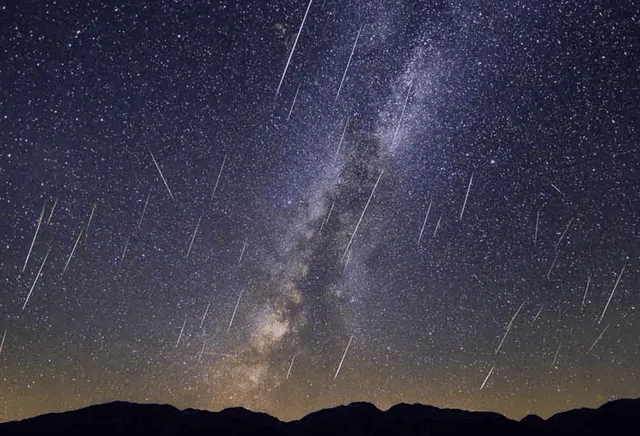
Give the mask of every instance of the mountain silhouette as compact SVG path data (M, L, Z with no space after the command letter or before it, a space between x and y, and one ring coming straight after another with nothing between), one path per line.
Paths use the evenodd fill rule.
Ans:
M191 409L180 410L170 405L140 404L117 401L62 413L53 413L23 420L0 424L0 436L48 434L100 436L157 435L215 435L314 436L319 435L344 436L467 435L603 435L636 434L640 420L640 399L622 399L607 403L597 409L582 408L556 414L546 420L534 415L529 415L520 421L511 420L497 413L485 412L472 412L454 409L444 409L418 404L398 404L383 412L370 403L355 403L310 413L298 421L283 422L267 414L254 412L241 408L232 408L214 412Z

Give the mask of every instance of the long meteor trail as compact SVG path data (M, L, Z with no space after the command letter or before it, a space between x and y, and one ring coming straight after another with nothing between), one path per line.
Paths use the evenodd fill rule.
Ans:
M335 202L332 202L331 206L327 215L323 220L320 228L320 232L321 232L323 228L328 222L331 216L332 211L334 207Z
M200 328L202 328L207 315L209 310L210 304L211 303L208 303L206 309L202 318Z
M130 235L126 240L119 264L121 265L124 260L126 254L130 239Z
M295 359L297 355L298 354L294 354L294 355L288 368L288 370L285 379L288 379L290 375L292 367L294 363Z
M44 258L39 270L28 294L23 305L22 310L24 311L29 300L40 276L49 254L50 250L50 247Z
M84 229L82 227L77 237L71 252L67 260L64 268L62 274L64 275L71 260L78 244L82 236Z
M341 360L334 377L334 381L336 379L340 371L342 365L346 356L348 350L353 338L353 334L350 338L348 343L346 347Z
M570 227L574 219L572 218L567 225L562 234L560 238L557 242L554 248L554 251L557 251L566 234Z
M97 203L94 203L90 214L89 218L85 227L85 235L88 233L89 227L92 221L97 205Z
M45 202L37 223L36 231L35 232L28 252L24 265L23 264L22 272L24 272L28 263L34 245L40 228L42 223L45 211L46 206L46 202Z
M555 354L552 364L552 367L555 367L559 353L561 345L561 342L559 342L558 347Z
M347 254L350 248L354 238L356 234L360 224L365 214L367 209L376 189L381 178L384 172L382 169L373 188L366 204L359 219L355 228L352 234L348 244L342 256L341 261L342 262Z
M334 102L337 102L339 96L344 82L354 53L356 48L359 37L362 30L362 26L361 26L358 32L354 43L351 52L346 66L337 92Z
M247 245L248 241L245 238L238 262L238 264L239 266L241 262L245 252Z
M206 346L207 342L206 338L205 340L202 347L200 352L198 356L198 362L200 362Z
M506 338L512 326L515 319L524 305L524 300L510 321L508 325L505 333L500 343L495 352L496 355L498 353Z
M302 21L298 32L295 39L290 53L288 58L282 75L278 86L276 92L276 98L279 93L288 69L297 44L304 25L309 11L312 4L312 0L309 1L309 2Z
M432 237L435 238L438 230L439 229L442 218L443 215L441 214L438 220Z
M334 164L337 158L342 144L344 139L345 134L349 124L349 118L348 116L338 145L334 156L333 162Z
M0 357L2 352L2 351L6 337L7 333L7 329L5 329L5 331L3 335L2 341L0 343Z
M142 212L137 228L139 229L141 225L146 211L151 193L151 187L150 189L146 199Z
M412 87L413 84L411 83L407 92L407 93L403 106L400 117L391 143L391 147L392 149L394 145L402 123L405 111L410 95Z
M186 325L187 318L185 315L185 319L182 326L177 342L175 347L178 348L180 342L183 335L184 330Z
M605 306L600 318L598 322L598 324L600 324L612 299L613 296L622 276L626 266L623 266L623 267L612 290L608 300Z
M229 332L231 328L233 322L242 296L242 291L241 291L234 309L229 325L227 329L227 332Z
M192 248L195 238L201 222L202 214L199 218L191 239L190 242L186 256L188 258Z
M58 200L58 198L56 198L53 205L48 218L47 223L48 224L49 224L52 218L56 208Z
M480 388L480 390L482 390L486 384L494 369L495 365L490 369L490 370L485 378L483 383L482 384Z
M467 202L471 187L473 179L474 173L472 173L469 182L468 187L460 214L459 220L460 219L461 221L466 207Z
M225 155L222 162L221 167L218 174L214 188L211 195L210 200L212 200L214 198L220 179L227 159L227 155Z
M287 119L288 120L289 120L294 108L295 104L297 100L298 93L300 88L300 85L298 85L288 114Z
M592 350L602 337L606 331L609 327L609 325L607 325L597 338L593 343L589 349L587 353L587 354L591 352Z
M531 324L535 323L544 307L544 305L542 305L536 314L531 323Z
M433 200L432 198L431 200L427 210L426 215L423 222L419 235L418 241L417 242L417 246L419 247L427 221L432 206Z
M590 274L587 278L587 282L584 293L581 305L581 309L583 309L585 305L587 295L587 291L588 292L591 280L591 276Z
M149 152L155 165L164 184L172 200L175 201L175 199L162 172L150 148L149 147Z

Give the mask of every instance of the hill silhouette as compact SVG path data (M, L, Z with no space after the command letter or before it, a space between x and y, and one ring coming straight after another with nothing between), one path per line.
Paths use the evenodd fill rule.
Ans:
M496 413L444 409L418 404L398 404L383 412L370 403L354 403L311 413L297 421L283 422L267 414L254 412L241 408L232 408L214 412L191 409L180 410L170 405L140 404L117 401L62 413L53 413L23 420L0 424L0 436L44 434L79 434L95 436L110 435L124 436L133 435L232 435L297 436L336 435L355 436L374 435L378 436L429 435L600 435L634 434L640 422L640 399L622 399L607 403L597 409L577 409L556 414L546 420L532 414L519 421L512 420Z

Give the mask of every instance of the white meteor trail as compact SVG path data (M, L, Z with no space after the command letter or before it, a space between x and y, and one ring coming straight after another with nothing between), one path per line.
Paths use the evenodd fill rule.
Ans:
M336 379L340 371L342 365L346 356L348 350L353 338L353 334L350 338L348 343L346 347L341 360L334 377L334 381Z
M227 156L225 153L221 167L218 174L214 188L211 195L210 199L211 201L214 197L220 180L227 158Z
M210 307L210 303L208 303L204 314L202 318L200 328L202 328L205 320L208 313L209 307Z
M557 361L558 356L561 345L561 342L559 342L558 347L555 354L553 361L551 366L554 367Z
M605 306L600 318L598 322L598 324L600 324L611 301L615 291L619 283L624 271L626 267L626 264L622 269L612 290L608 300Z
M482 390L486 384L494 369L495 365L492 366L492 367L485 378L480 388L480 390Z
M289 120L295 105L300 87L300 85L298 85L288 114L287 119L288 120Z
M199 226L201 221L202 215L201 215L198 220L191 239L186 256L186 258L188 258L194 242Z
M29 260L34 245L40 228L42 223L46 206L46 200L44 204L40 215L37 222L37 226L25 261L22 270L23 274L25 270Z
M123 251L120 261L120 264L122 264L123 260L124 260L129 243L130 239L130 236L129 236L126 241Z
M22 308L23 312L32 294L32 293L41 274L43 268L48 257L50 251L50 247L44 258L37 275L36 276L27 297L26 298Z
M337 102L339 96L344 82L355 50L362 29L362 25L358 32L354 43L351 52L346 66L344 72L335 98L334 103Z
M280 91L283 82L291 61L293 55L301 33L307 17L309 11L312 4L312 0L309 1L309 2L302 21L298 32L295 39L280 80L279 84L276 91L276 98Z
M581 310L584 308L586 300L588 290L590 285L591 278L590 274L587 278L587 282L581 305Z
M288 379L291 372L292 367L294 363L295 359L297 355L298 354L294 354L294 355L289 366L285 380Z
M79 233L77 237L71 252L68 258L62 273L64 275L72 257L81 238L84 230L84 228L81 228Z
M531 324L535 323L535 322L538 318L541 312L544 307L544 305L542 305L532 321Z
M524 300L510 321L508 325L505 333L495 352L496 355L498 353L506 338L512 326L515 319L522 308L524 304Z
M474 173L472 173L472 174L469 181L468 187L460 214L459 220L463 220L462 219L467 202L471 187L473 179Z
M572 218L567 225L562 234L560 238L557 242L554 248L554 251L557 251L561 243L570 227L574 219Z
M333 161L334 165L337 158L342 144L345 136L345 134L349 124L349 117L347 117L347 119L345 123L339 143L334 156L334 157Z
M139 220L137 228L139 229L141 225L147 208L151 193L151 187L147 196L145 203L143 208L142 213Z
M442 218L443 215L441 214L438 220L432 237L435 238L438 230L439 229Z
M150 148L149 147L149 152L162 180L172 200L175 201L175 199L162 172Z
M242 296L243 291L240 292L240 293L236 304L228 327L227 332L229 332L231 328L233 322Z
M206 346L207 342L206 338L203 344L202 348L198 356L198 362L200 362Z
M382 169L373 188L366 204L359 219L355 228L352 234L348 244L342 256L341 261L342 262L347 254L350 248L354 238L356 234L360 224L365 214L371 200L377 187L384 172Z
M549 279L550 279L550 275L555 265L558 258L558 255L556 255L553 260L551 265L547 273L546 278Z
M325 219L323 219L320 229L320 233L321 232L323 228L328 222L330 218L332 211L334 207L335 202L332 202L331 206L327 215Z
M431 199L431 200L422 225L417 243L418 248L419 247L427 221L432 205L433 199Z
M97 203L94 203L92 209L87 223L84 230L85 235L89 234L88 233L89 227L92 221L97 205Z
M247 240L245 239L240 255L238 262L238 264L239 266L241 262L245 252L247 245Z
M533 240L534 246L537 244L537 241L539 226L540 213L538 210L536 217L535 229L534 234Z
M410 95L410 94L412 87L412 82L411 82L406 96L398 123L392 140L390 148L394 149L393 148L394 145L402 123L405 111Z
M57 205L58 199L59 198L56 198L53 205L51 210L47 221L47 225L49 224L52 218Z
M558 193L563 194L561 190L555 185L552 183L550 183L551 185Z
M609 325L607 325L600 334L597 338L593 343L589 349L587 353L588 355L602 337L606 331L609 327Z
M346 271L347 266L350 260L351 256L353 250L351 249L350 249L347 255L346 259L344 263L343 272Z
M5 340L7 333L7 329L5 329L5 331L3 335L2 341L0 343L0 356L1 356Z
M183 335L184 330L186 325L187 318L185 315L185 319L182 326L177 342L175 347L178 348L180 342Z

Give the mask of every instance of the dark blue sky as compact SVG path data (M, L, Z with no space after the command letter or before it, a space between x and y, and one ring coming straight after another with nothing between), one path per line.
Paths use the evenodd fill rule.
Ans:
M514 418L600 404L608 399L639 396L638 371L639 186L640 8L633 2L520 2L468 1L345 2L315 0L295 43L308 2L220 2L172 1L121 3L15 2L0 8L0 197L0 336L0 399L0 419L9 420L116 399L158 402L205 409L244 406L290 420L316 409L361 399L385 408L400 401L495 411Z

